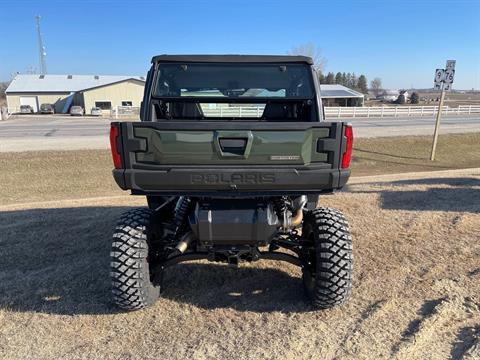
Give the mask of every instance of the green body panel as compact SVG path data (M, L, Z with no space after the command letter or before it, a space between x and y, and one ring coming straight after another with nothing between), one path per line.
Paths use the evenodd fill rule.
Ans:
M150 128L135 128L134 133L136 138L145 138L147 142L147 148L145 152L136 152L136 162L153 165L276 165L284 165L288 164L307 165L314 163L327 162L328 156L327 152L317 153L317 140L330 137L329 128L315 128L304 130L236 130L232 131L224 130L173 131ZM219 143L220 139L246 139L246 144L239 153L223 151Z

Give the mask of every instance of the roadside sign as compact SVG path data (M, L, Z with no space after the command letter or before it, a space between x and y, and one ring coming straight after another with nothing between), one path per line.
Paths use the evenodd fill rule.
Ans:
M444 80L445 84L449 84L453 83L455 71L454 69L449 69L447 68L444 74Z
M434 84L434 90L441 90L440 102L437 110L435 128L433 137L432 148L430 158L432 162L435 158L436 146L437 144L440 122L446 91L450 91L452 88L452 84L454 80L456 60L446 60L446 69L436 69L435 73Z
M450 70L448 69L454 70L455 68L456 60L447 60L446 65L446 70Z
M444 80L445 72L445 70L443 69L436 69L434 81L436 86L437 82L439 84Z

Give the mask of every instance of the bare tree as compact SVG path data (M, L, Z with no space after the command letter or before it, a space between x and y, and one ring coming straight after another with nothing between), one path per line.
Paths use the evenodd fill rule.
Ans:
M290 55L298 55L307 56L312 58L316 69L322 71L323 71L327 61L325 57L322 56L322 52L320 48L311 42L308 42L291 48L287 53Z
M382 91L382 82L381 78L377 77L372 80L370 85L375 97L378 97Z
M8 82L0 82L0 98L4 98L5 96L5 91L7 88L9 84Z

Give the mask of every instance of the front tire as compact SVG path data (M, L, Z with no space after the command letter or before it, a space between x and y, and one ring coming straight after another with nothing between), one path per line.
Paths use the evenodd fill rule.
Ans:
M153 283L150 269L149 256L149 242L147 236L151 223L152 211L146 208L135 208L123 214L117 224L113 237L111 256L111 268L112 290L114 303L119 307L126 310L137 310L151 305L160 297L160 287Z
M351 294L353 266L352 238L349 231L348 223L343 214L339 210L328 208L318 208L306 213L302 233L302 237L306 238L311 244L307 257L309 265L303 268L303 279L306 291L311 300L314 307L324 309L343 304Z

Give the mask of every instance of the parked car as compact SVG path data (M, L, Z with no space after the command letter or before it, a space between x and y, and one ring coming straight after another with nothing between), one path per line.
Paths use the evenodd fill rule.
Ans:
M33 108L31 107L33 106L27 105L21 105L20 108L20 112L23 114L33 114L34 112Z
M102 112L101 108L97 107L93 107L91 110L91 115L94 116L102 116Z
M51 104L44 103L46 104L41 104L40 109L40 113L45 114L54 114L54 106Z
M85 114L84 109L83 107L79 106L72 106L70 109L70 115L73 116L83 116Z

